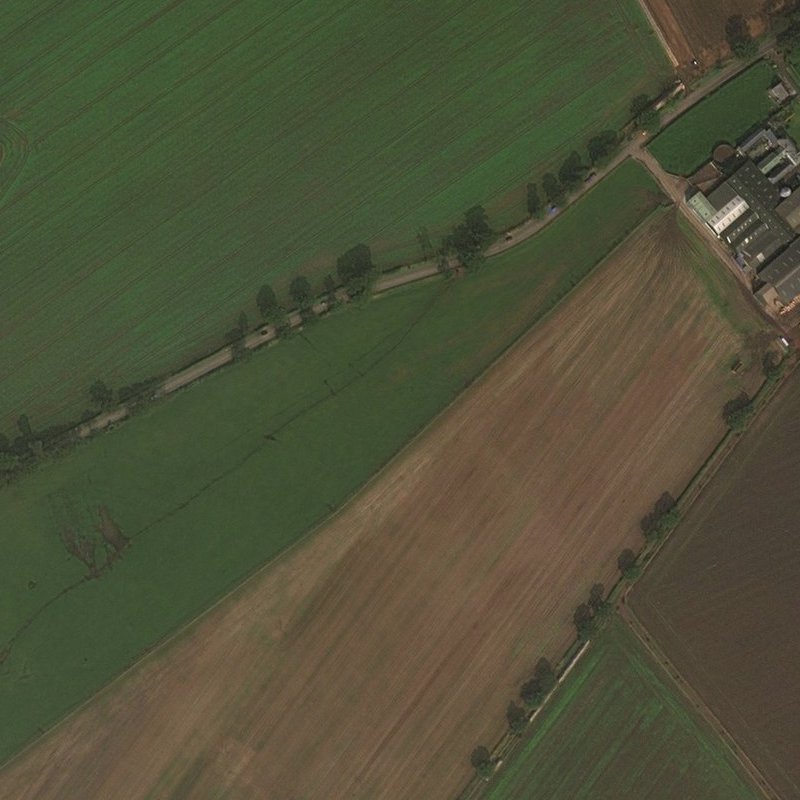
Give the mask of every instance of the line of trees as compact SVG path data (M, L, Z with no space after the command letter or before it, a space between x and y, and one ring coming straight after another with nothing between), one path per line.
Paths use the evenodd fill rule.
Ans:
M558 208L565 203L569 195L578 189L590 177L592 170L605 167L619 149L621 142L621 135L615 130L607 129L590 138L586 146L588 158L584 159L576 149L570 152L556 172L546 172L541 179L541 192L539 185L534 182L528 183L526 189L526 209L529 217L543 217L546 208Z

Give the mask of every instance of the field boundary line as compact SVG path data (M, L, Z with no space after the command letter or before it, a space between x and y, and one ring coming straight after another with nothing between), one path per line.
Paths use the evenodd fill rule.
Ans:
M782 796L752 760L730 731L721 721L700 695L669 659L630 606L626 603L624 595L618 608L620 617L642 646L651 656L661 670L700 716L711 726L713 732L727 747L736 760L745 771L766 800L782 800Z
M639 0L639 5L643 12L669 60L674 68L679 67L680 63L676 57L664 34L648 6L646 0Z

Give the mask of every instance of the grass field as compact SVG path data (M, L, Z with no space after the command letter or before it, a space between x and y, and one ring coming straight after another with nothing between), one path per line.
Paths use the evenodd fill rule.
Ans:
M800 601L800 554L794 505L795 471L800 465L800 374L794 374L726 462L632 594L632 607L681 674L699 693L783 797L800 797L800 689L797 681L800 647L796 610Z
M487 795L489 800L532 800L545 797L551 800L685 800L690 797L709 800L756 800L760 797L728 749L705 722L690 707L620 619L616 619L591 647L535 722L525 746L501 772L492 790Z
M729 277L726 302L710 298L694 270L724 271L676 221L674 209L657 210L547 318L534 327L324 528L80 713L0 777L0 796L52 798L67 796L242 796L267 791L281 797L452 797L469 775L469 753L478 742L494 740L504 725L503 710L538 656L557 657L572 637L571 613L595 581L613 581L619 551L641 542L638 521L663 490L677 495L722 434L721 405L741 389L752 391L760 375L758 355L718 309L725 307L751 335L760 324ZM159 624L175 623L242 570L318 518L383 457L455 391L570 280L589 267L584 259L620 226L623 199L628 223L646 210L649 191L630 163L536 239L471 279L416 288L350 313L360 321L344 340L348 314L285 346L312 349L316 363L339 348L361 376L344 385L353 372L321 368L303 402L281 401L282 415L267 412L271 358L282 368L280 349L166 403L140 428L137 419L98 442L91 475L84 460L70 465L73 497L82 487L87 507L104 502L134 542L109 575L84 585L35 621L11 653L0 709L17 727L4 733L7 741L37 714L57 710L58 693L87 691L100 680L99 659L135 652ZM397 328L363 360L355 360L356 342L374 342L366 323L375 313L375 332L392 319ZM56 484L45 472L27 485L13 508L30 507ZM232 475L199 475L210 449L224 471L255 451ZM159 487L154 497L169 510L142 508L144 475ZM237 435L217 444L204 431L227 405L217 425ZM738 353L751 367L736 377L728 367ZM35 546L53 523L26 533ZM141 461L150 452L161 473ZM235 375L254 375L245 389Z
M586 274L596 262L662 199L648 175L629 161L533 240L491 261L491 267L469 280L415 286L321 321L295 337L162 402L113 433L88 442L63 461L43 466L38 472L0 493L0 526L6 558L1 559L0 652L32 615L37 615L0 669L0 758L110 678L158 638L192 616L255 567L291 543L350 494L530 324ZM66 531L93 532L103 505L133 542L121 561L100 580L80 583L87 570L66 552L59 537ZM580 234L599 220L605 222L590 238ZM79 582L77 588L49 605L65 589Z
M750 129L768 116L774 107L767 94L767 90L775 81L777 76L770 65L761 61L697 104L671 124L653 140L650 150L668 172L681 175L689 175L703 164L711 159L714 147L722 141L734 144Z
M27 162L0 208L0 426L7 435L22 412L39 428L85 410L88 386L99 377L115 387L161 373L218 344L243 308L254 320L256 291L265 280L282 289L298 269L321 278L342 251L362 240L373 247L381 264L417 256L415 233L424 224L435 238L475 202L489 205L497 228L524 215L523 183L601 129L622 124L632 95L657 88L665 73L665 60L635 0L588 5L579 0L483 3L455 0L424 4L379 0L328 3L249 0L167 2L73 0L47 8L21 0L6 0L0 9L0 116L11 120L28 138Z

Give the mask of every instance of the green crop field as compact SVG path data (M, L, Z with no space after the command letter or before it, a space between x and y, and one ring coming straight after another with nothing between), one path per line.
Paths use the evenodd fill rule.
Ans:
M714 147L721 142L736 144L747 131L766 118L775 107L766 92L777 79L776 73L768 63L761 61L697 104L671 124L653 140L650 150L668 172L681 175L688 175L711 159Z
M641 800L685 800L692 797L707 800L755 800L761 795L754 789L729 750L706 723L693 712L656 663L647 654L625 624L616 618L594 643L532 725L533 729L523 748L502 771L488 796L489 800Z
M492 260L483 270L462 280L435 281L400 290L360 306L345 308L309 326L304 331L146 409L118 429L87 441L61 460L51 461L0 492L0 528L2 535L0 631L0 760L102 685L164 635L192 617L259 565L290 545L342 503L504 349L590 271L597 261L664 200L649 177L635 162L626 162L536 237ZM108 570L103 568L109 551L99 533L102 507L130 544ZM86 580L87 568L67 551L66 543L81 544L84 555L93 548L100 577Z
M623 123L632 95L657 89L668 72L665 59L635 0L500 1L488 4L457 0L417 3L387 1L188 0L35 2L6 0L0 6L0 145L3 149L0 198L0 431L10 436L18 416L27 413L36 429L77 416L87 407L87 388L96 378L118 387L173 369L219 343L243 309L254 322L256 291L266 281L281 292L298 269L321 281L340 253L360 241L371 245L381 266L417 256L416 232L427 225L434 240L472 204L486 204L498 229L524 215L524 183L602 129Z

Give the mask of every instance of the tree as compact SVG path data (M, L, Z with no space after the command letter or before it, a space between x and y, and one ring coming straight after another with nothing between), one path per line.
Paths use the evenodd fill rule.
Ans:
M646 539L652 541L658 541L668 533L678 524L680 517L676 502L669 492L663 492L654 505L654 510L646 515L640 522L640 527Z
M774 382L780 378L784 370L784 365L783 360L780 355L773 350L769 350L764 355L762 361L762 371L767 381Z
M617 565L620 572L624 579L630 582L636 579L639 575L641 570L637 563L637 558L635 553L630 549L625 548L620 554L617 560Z
M587 144L587 148L590 160L594 166L602 166L606 164L618 147L619 141L619 136L617 132L613 130L605 130L590 139Z
M512 700L507 707L506 714L508 724L510 732L515 735L520 735L528 723L528 717L525 709L520 706Z
M726 22L725 29L726 39L734 55L740 58L747 59L756 55L758 49L757 45L750 32L747 21L740 13L729 17Z
M537 679L534 678L524 683L523 683L520 689L520 698L527 707L531 709L537 708L541 703L545 694L542 689L541 685Z
M339 257L336 264L337 274L351 296L358 296L367 291L375 268L372 260L370 248L364 244L358 244Z
M0 453L8 451L10 446L10 441L6 435L0 433Z
M260 287L257 294L256 303L262 318L268 323L273 325L279 330L286 324L285 311L278 301L276 294L269 285L265 284Z
M267 320L274 311L280 307L275 293L271 286L264 284L260 288L257 294L256 301L257 306L262 317Z
M302 275L297 275L291 282L289 289L289 294L293 301L301 311L306 311L311 307L313 299L311 285L307 278Z
M113 391L103 381L98 379L89 387L89 395L93 404L102 408L109 406L113 400Z
M472 752L470 760L471 764L481 778L487 781L494 771L494 763L488 750L485 746L478 746Z
M551 173L546 173L542 179L542 185L545 196L548 202L552 206L560 206L565 201L566 197L564 189L556 176Z
M444 246L445 253L452 252L466 269L472 270L481 266L485 261L484 250L494 235L488 221L488 215L482 206L478 205L471 208L465 212L463 222L456 226L446 240Z
M539 683L543 692L547 694L555 687L556 681L555 673L548 659L542 657L537 663L535 670L535 678Z
M632 118L636 119L651 106L651 101L647 94L638 94L632 100L630 106L630 113Z
M649 133L653 133L657 131L660 125L660 114L653 106L652 102L648 96L644 94L640 94L633 98L630 108L631 114L636 124L640 129Z
M589 605L594 612L603 604L605 595L605 590L602 583L595 583L591 588L589 596Z
M227 332L225 337L227 342L235 346L241 344L243 341L248 329L248 321L245 313L241 312L238 317L236 325ZM241 349L234 349L234 357L241 354Z
M531 217L537 217L541 216L542 210L542 203L536 183L528 183L526 189L526 204L528 215Z
M583 182L586 174L586 168L582 163L581 158L578 152L573 150L564 161L558 173L559 180L564 188L568 191L573 190Z
M579 639L582 641L589 639L596 631L597 626L592 609L589 605L581 603L576 609L573 616L573 620Z
M644 131L651 134L656 133L660 127L660 113L654 108L649 108L641 113L637 118L636 122L639 128Z
M742 392L735 398L727 402L723 408L723 418L725 422L732 431L739 432L745 430L754 412L753 404L749 397L746 393Z

